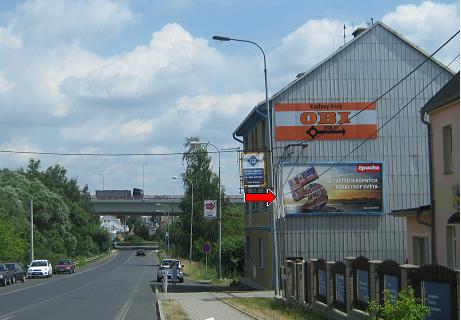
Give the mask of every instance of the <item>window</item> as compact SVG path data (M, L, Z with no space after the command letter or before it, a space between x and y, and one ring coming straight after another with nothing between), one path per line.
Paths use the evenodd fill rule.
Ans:
M413 237L413 264L421 266L429 263L429 239L426 237Z
M258 257L258 266L259 268L263 268L264 266L264 240L262 238L258 238L258 248L259 252Z
M456 246L456 228L453 226L447 226L446 230L447 250L447 267L451 268L452 269L459 269L458 259L457 255Z
M443 127L443 153L444 169L444 173L451 173L453 170L452 148L452 130L451 126L447 126Z
M245 256L245 260L248 264L250 261L250 237L247 236L246 239L246 245Z

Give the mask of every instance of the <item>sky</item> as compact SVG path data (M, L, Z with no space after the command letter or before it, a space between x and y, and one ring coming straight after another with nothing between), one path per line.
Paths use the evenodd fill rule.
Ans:
M123 189L142 188L144 183L145 194L183 194L183 184L170 178L185 171L181 155L113 157L32 155L1 153L2 150L72 153L180 153L184 151L183 143L187 137L197 136L204 142L209 141L221 149L243 147L232 138L232 133L255 105L264 99L264 79L262 53L254 46L236 42L216 42L211 39L214 34L255 41L266 51L269 95L276 93L294 79L296 74L309 70L344 43L342 26L346 25L346 41L352 40L351 34L357 26L366 26L372 21L382 21L430 54L459 29L459 1L370 1L352 1L200 0L35 0L24 1L2 0L0 6L0 168L15 169L26 166L31 157L42 160L42 169L57 163L67 168L68 177L76 178L81 186L87 184L92 192L102 189L103 177L105 189ZM222 181L227 194L239 194L239 170L237 153L221 153ZM459 53L459 36L435 57L447 64ZM213 170L218 171L218 156L212 153ZM452 68L459 71L459 61Z

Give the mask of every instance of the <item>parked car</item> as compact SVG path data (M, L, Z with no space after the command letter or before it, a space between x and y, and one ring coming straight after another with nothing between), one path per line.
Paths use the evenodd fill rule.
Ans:
M53 269L55 274L58 273L75 273L75 265L71 259L62 259L61 261L60 259Z
M6 268L6 266L2 263L0 263L0 284L4 286L9 285L13 283L13 273Z
M29 266L28 265L27 274L27 278L42 277L52 277L52 271L53 269L51 264L49 260L33 260Z
M145 250L143 249L138 249L136 253L137 256L145 256Z
M180 260L174 259L163 259L160 264L157 274L157 282L159 282L163 281L164 274L166 274L169 280L170 279L171 281L171 268L173 264L173 263L177 263L179 267L178 270L177 274L177 278L178 282L183 283L184 280L183 275L183 266L180 262Z
M13 273L13 283L15 283L17 281L25 282L26 278L26 270L23 264L21 263L14 262L12 263L5 263L5 268Z

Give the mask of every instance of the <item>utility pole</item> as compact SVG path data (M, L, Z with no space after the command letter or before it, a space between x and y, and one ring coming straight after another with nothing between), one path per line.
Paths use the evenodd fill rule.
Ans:
M30 250L30 257L31 261L34 260L34 245L33 230L34 232L33 223L33 199L31 199L30 202L30 237L31 241Z

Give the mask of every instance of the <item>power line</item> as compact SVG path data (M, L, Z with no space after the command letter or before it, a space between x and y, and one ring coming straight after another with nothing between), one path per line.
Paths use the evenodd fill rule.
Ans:
M319 174L319 178L320 177L341 163L350 156L363 145L378 133L382 129L395 118L399 114L412 102L433 82L458 58L461 55L459 54L443 69L428 83L414 96L402 107L393 115L385 122L374 132L358 145L346 155L337 162L333 164L323 172ZM291 193L291 191L283 194L283 196L287 195Z
M42 155L65 156L83 156L106 157L117 157L140 156L168 156L193 154L204 153L212 154L219 153L216 151L205 151L183 152L156 153L77 153L71 152L67 153L61 152L47 152L31 151L9 150L0 150L0 153L7 154L21 154ZM221 153L241 152L241 150L220 150Z
M348 119L349 121L354 118L361 113L366 110L372 105L381 99L391 91L394 89L416 71L429 60L436 54L444 47L455 37L460 33L460 30L459 30L445 42L434 52L423 61L415 68L404 77L396 83L390 88L372 102L358 112L356 113ZM449 63L451 64L453 61ZM340 125L343 123L339 123Z

